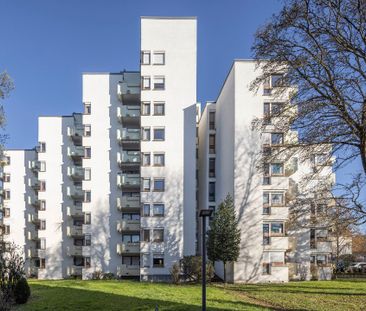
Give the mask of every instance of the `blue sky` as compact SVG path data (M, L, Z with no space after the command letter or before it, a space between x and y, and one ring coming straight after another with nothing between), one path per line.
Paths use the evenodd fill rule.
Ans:
M37 143L37 116L42 115L66 115L76 111L81 111L81 73L88 71L117 72L124 69L137 70L139 65L140 16L198 16L198 101L215 100L234 58L251 58L250 49L255 31L263 22L280 9L281 5L277 0L231 0L227 1L215 0L140 0L136 1L120 0L31 0L0 0L0 26L2 30L0 54L0 71L6 69L15 81L16 88L5 102L7 121L6 131L10 136L7 144L7 148L31 148Z
M0 26L2 30L0 54L0 71L7 70L14 80L16 88L4 102L7 118L6 132L11 136L7 142L7 148L32 148L37 142L37 116L42 115L65 115L81 111L81 74L88 71L117 72L124 69L137 70L139 66L139 50L140 16L198 16L198 101L215 100L234 58L251 58L251 47L256 29L281 8L281 2L277 0L142 0L135 1L121 0L31 0L0 0ZM360 169L359 160L339 174L338 179L345 179L346 174Z

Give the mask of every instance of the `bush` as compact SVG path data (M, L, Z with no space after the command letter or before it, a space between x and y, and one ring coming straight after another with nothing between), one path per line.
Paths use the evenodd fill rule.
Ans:
M104 280L111 280L116 279L116 278L114 274L109 272L110 273L104 273L102 277Z
M25 304L30 296L30 288L26 279L25 278L21 278L17 283L14 290L14 294L15 302L18 304Z
M101 280L103 276L103 275L102 271L98 270L97 270L93 272L92 275L92 280Z
M180 265L178 263L174 263L170 270L171 277L172 279L172 283L174 284L178 284L180 282L180 278L181 270Z
M202 257L200 256L184 256L184 257L181 261L181 265L182 263L184 277L186 281L190 281L195 282L197 283L201 281L202 277ZM214 269L213 265L209 260L206 265L206 279L209 283L210 282L214 275Z

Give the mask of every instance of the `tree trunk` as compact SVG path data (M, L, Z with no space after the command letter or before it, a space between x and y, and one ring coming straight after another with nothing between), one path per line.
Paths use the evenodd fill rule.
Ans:
M226 262L223 262L224 266L224 283L226 286Z

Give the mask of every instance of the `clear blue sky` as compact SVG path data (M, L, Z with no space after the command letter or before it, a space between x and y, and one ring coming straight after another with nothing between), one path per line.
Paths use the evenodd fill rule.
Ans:
M117 72L124 69L131 70L139 70L140 16L198 16L198 101L215 100L234 58L251 58L250 48L256 28L282 7L278 0L141 0L136 1L120 0L31 0L0 0L0 26L2 30L0 54L0 71L6 69L15 81L16 88L5 102L7 121L6 131L10 136L7 144L7 148L31 148L37 143L37 116L42 115L66 115L76 111L81 111L81 73L87 71Z
M16 88L4 102L7 118L6 131L10 137L7 143L7 148L32 148L37 142L37 116L42 115L65 115L81 111L81 73L87 71L117 72L124 69L137 70L139 66L139 50L140 16L198 16L198 101L215 100L232 62L236 58L251 58L250 49L256 29L281 8L281 2L277 0L142 0L134 1L118 0L0 0L0 25L1 29L0 70L7 70L14 80ZM358 160L344 171L350 173L360 169ZM340 173L337 179L344 179L344 174Z

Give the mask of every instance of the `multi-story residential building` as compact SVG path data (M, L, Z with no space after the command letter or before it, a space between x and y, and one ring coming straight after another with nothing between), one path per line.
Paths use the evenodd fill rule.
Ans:
M286 162L280 159L264 164L262 169L257 168L263 151L280 146L284 141L297 139L296 132L281 133L276 130L275 121L269 122L262 131L252 129L252 120L279 108L288 97L274 99L270 91L276 84L271 82L257 93L250 92L248 86L257 76L254 61L235 61L216 101L207 103L201 115L200 104L196 104L196 18L142 17L141 22L141 58L140 71L127 71L116 73L83 73L83 112L61 117L39 117L39 146L33 150L7 151L3 163L2 217L0 223L5 241L12 241L24 247L28 273L41 279L57 279L76 276L88 279L96 272L112 273L121 277L135 277L141 280L169 280L170 268L184 256L200 253L198 210L204 208L215 208L229 193L233 196L241 230L241 250L238 262L231 264L228 279L234 282L277 282L299 277L304 265L310 274L311 264L325 265L321 256L328 258L331 253L323 249L320 228L314 233L311 228L286 229L289 216L289 199L294 187L312 166L311 162L297 165L295 156ZM222 266L219 262L216 266L217 275L223 276Z

